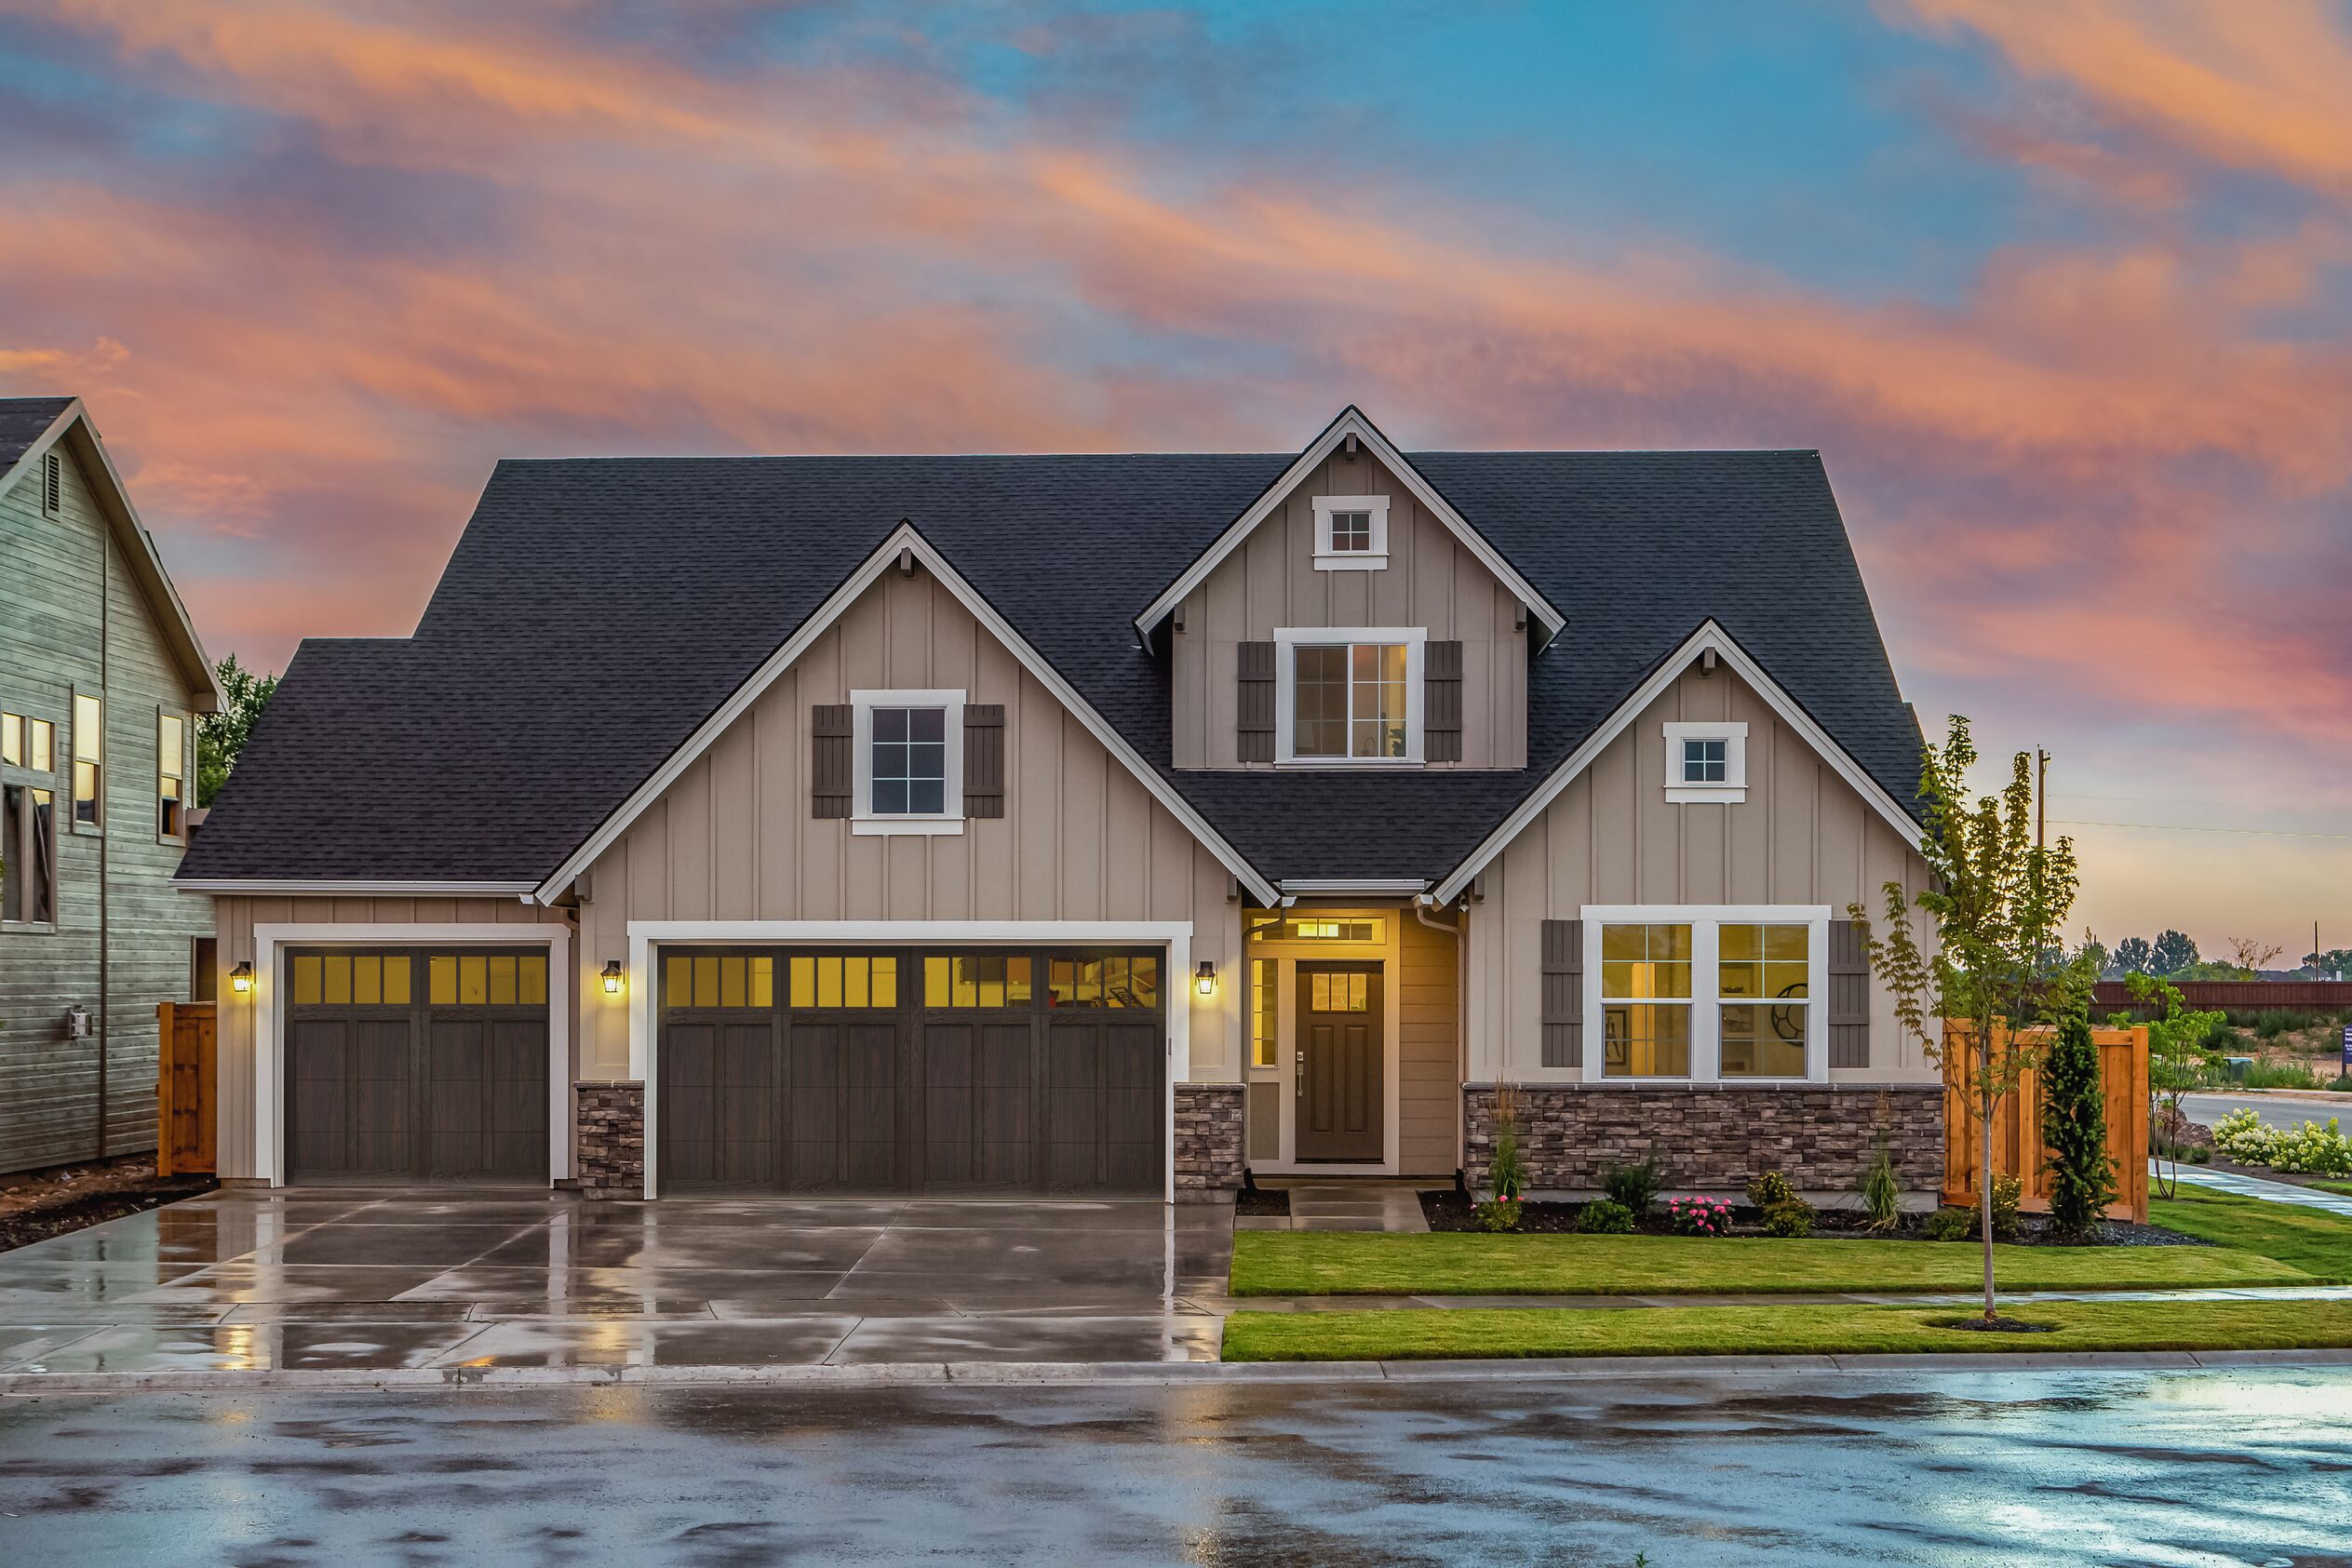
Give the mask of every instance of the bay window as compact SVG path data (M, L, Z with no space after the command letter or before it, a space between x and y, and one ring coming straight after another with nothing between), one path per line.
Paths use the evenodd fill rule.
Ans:
M1584 1078L1591 1082L1649 1080L1712 1082L1823 1081L1827 1076L1827 1030L1814 1001L1825 988L1829 910L1824 906L1588 906L1583 912L1585 1010L1584 1057Z

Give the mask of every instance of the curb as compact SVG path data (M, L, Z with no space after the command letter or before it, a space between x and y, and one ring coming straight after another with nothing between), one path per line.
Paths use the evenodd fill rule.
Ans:
M2200 1351L1913 1353L1882 1355L1617 1357L1396 1361L1271 1362L976 1362L825 1365L410 1368L365 1370L181 1371L110 1374L16 1374L0 1376L0 1398L131 1393L507 1389L564 1387L749 1387L792 1388L903 1387L1093 1387L1221 1384L1343 1384L1771 1376L1803 1374L2035 1371L2121 1374L2152 1370L2219 1370L2264 1366L2352 1366L2352 1349L2243 1349Z

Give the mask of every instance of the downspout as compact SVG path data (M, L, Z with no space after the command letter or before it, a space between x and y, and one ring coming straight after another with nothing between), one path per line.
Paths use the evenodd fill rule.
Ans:
M1467 1079L1467 1006L1468 980L1464 972L1466 916L1450 926L1432 920L1426 910L1435 903L1431 894L1424 893L1416 896L1411 904L1418 921L1429 929L1448 933L1454 938L1457 1000L1457 1105L1456 1109L1457 1176L1458 1182L1465 1168L1464 1121L1459 1102L1460 1087Z

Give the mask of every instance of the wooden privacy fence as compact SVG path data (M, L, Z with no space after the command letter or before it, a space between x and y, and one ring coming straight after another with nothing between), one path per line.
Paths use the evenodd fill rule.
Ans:
M164 1176L216 1171L215 1120L213 1104L216 1050L216 1004L209 1002L165 1002L158 1005L159 1028L157 1173Z
M2092 1030L2099 1051L2108 1154L2114 1160L2117 1199L2108 1207L2108 1217L2145 1223L2148 1215L2148 1063L2146 1028ZM1942 1201L1949 1205L1975 1206L1980 1128L1971 1085L1976 1054L1962 1030L1947 1023L1944 1050L1946 1143ZM1994 1168L1999 1173L2019 1175L2023 1183L2021 1209L2046 1212L2051 1180L2045 1167L2040 1076L2037 1068L2028 1069L2000 1105L1993 1127ZM2041 1051L2049 1049L2050 1031L2034 1030L2025 1037ZM1996 1035L1996 1058L2007 1039Z

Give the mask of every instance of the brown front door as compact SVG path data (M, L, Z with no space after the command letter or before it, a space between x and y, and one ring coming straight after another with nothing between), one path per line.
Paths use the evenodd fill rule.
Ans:
M1295 1149L1297 1159L1375 1162L1384 1159L1382 983L1381 965L1377 962L1301 962L1297 966L1298 986Z

